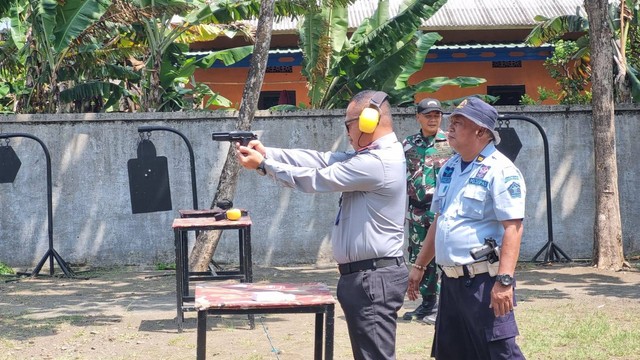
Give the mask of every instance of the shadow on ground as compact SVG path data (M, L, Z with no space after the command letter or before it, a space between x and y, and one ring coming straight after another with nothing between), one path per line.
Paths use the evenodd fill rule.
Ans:
M519 265L517 272L517 292L520 298L525 301L535 299L572 299L578 294L590 296L602 296L634 300L640 298L640 274L635 267L628 271L614 272L599 270L589 265L576 263L568 264L543 264L525 263Z

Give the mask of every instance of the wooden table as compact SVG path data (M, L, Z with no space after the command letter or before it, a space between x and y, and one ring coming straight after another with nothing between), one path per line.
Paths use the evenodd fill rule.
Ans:
M177 314L178 329L181 330L185 311L195 311L193 304L195 297L190 294L189 283L193 281L227 280L234 279L244 282L252 282L251 231L251 220L248 215L234 221L228 220L217 220L212 217L183 217L175 219L172 225L175 236ZM229 230L238 229L239 263L239 269L235 271L219 271L197 272L189 271L188 258L188 232L192 231L196 232L210 230ZM251 326L253 327L253 317L250 317ZM181 211L181 216L185 215Z
M335 300L327 286L321 283L306 283L302 284L284 283L267 283L263 284L245 283L230 283L200 283L196 285L195 296L195 307L198 312L197 319L197 359L202 360L206 359L206 344L207 314L223 315L232 314L260 314L283 313L315 313L314 359L322 360L323 330L324 332L324 359L329 360L333 359L334 318Z

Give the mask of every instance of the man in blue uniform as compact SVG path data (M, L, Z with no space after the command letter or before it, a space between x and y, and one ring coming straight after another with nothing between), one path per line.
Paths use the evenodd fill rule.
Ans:
M395 359L395 349L397 313L403 304L407 286L408 274L402 249L404 242L404 212L406 208L406 169L403 149L393 129L389 103L384 92L364 91L355 95L347 107L345 124L350 143L355 151L343 152L320 152L311 150L268 148L256 140L250 142L247 147L237 145L239 162L247 169L256 169L261 174L270 176L280 184L310 193L341 192L340 205L333 229L332 238L333 253L341 275L337 287L337 296L346 318L354 359L367 359L374 360Z
M514 305L515 269L518 258L523 228L526 189L523 177L514 164L494 147L501 140L494 129L498 114L494 108L478 98L470 97L463 101L449 117L448 136L449 143L457 153L444 166L439 173L431 208L436 216L410 274L408 293L410 299L416 299L423 269L433 257L442 270L440 305L431 355L438 359L525 359L515 341L518 331L513 311ZM479 253L489 256L476 258Z

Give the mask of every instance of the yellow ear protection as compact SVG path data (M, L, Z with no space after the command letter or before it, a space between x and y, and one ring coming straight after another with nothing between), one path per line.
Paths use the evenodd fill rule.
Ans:
M369 106L362 111L359 117L359 130L363 133L373 133L378 125L380 117L380 112L379 112L381 104L387 99L388 95L385 92L377 91L371 98L369 102Z

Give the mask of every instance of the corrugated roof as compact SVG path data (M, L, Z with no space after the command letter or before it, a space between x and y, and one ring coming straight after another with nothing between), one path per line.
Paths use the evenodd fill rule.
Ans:
M534 17L540 15L551 17L562 15L573 15L578 11L582 16L586 16L582 0L540 0L536 1L528 0L450 0L424 24L428 28L440 29L449 28L473 28L482 27L487 28L530 27L536 25Z
M573 15L578 11L580 15L586 17L586 13L583 7L583 0L448 0L448 2L423 24L426 30L478 28L489 29L495 29L519 27L533 27L536 23L533 17L540 15L551 17L562 15ZM350 28L355 28L366 18L372 16L378 6L378 0L358 0L349 8L348 21ZM273 32L291 32L297 29L298 20L282 19L274 24ZM390 13L392 17L396 15L402 0L390 0Z

